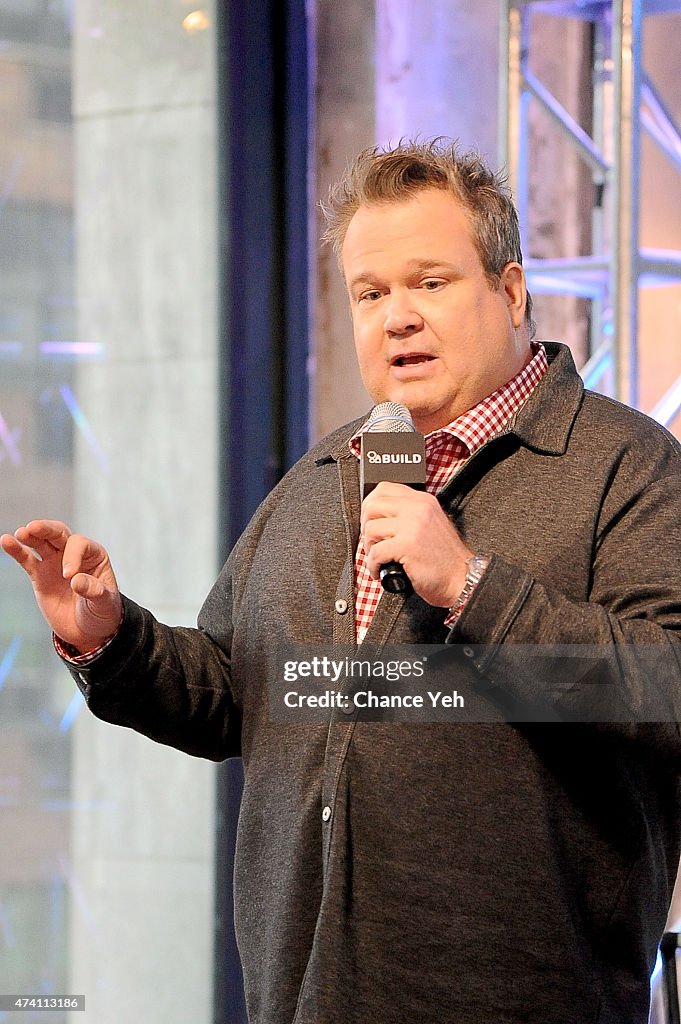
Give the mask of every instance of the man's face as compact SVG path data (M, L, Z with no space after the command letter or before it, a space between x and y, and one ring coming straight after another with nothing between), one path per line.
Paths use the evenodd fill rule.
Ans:
M342 249L343 270L350 297L355 343L363 382L374 402L397 401L409 407L417 429L427 433L447 424L512 378L532 358L528 334L524 325L525 287L522 269L517 263L508 263L497 287L490 287L474 244L467 212L447 190L427 189L404 201L360 207L349 223Z

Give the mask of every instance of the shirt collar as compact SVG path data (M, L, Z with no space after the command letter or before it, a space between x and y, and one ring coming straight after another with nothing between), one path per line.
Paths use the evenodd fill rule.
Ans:
M545 347L540 343L532 343L534 356L519 373L472 408L446 425L426 435L426 454L444 446L464 444L469 457L484 444L506 428L532 393L548 369L548 362ZM367 430L368 417L348 441L349 449L357 458L360 454L361 436Z

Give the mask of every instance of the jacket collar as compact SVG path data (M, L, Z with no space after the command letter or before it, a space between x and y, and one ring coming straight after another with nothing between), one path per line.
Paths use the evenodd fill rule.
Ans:
M584 390L583 382L577 372L571 352L568 346L554 342L544 342L550 367L529 398L510 422L507 431L516 435L527 447L550 454L560 455L565 453L573 424L582 402Z

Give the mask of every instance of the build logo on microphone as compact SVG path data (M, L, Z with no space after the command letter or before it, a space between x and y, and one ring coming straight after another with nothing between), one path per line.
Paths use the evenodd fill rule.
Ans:
M405 433L391 432L367 432L362 435L360 461L360 486L363 499L381 481L401 483L418 488L424 488L426 477L425 446L423 434L416 432Z
M371 450L366 453L367 460L372 464L389 464L393 463L402 464L419 464L423 462L423 457L419 452L411 453L406 453L402 452L396 453L379 453L375 450Z

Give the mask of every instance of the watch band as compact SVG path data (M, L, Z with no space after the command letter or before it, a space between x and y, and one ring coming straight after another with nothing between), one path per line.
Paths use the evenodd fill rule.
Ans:
M490 563L490 557L477 553L466 561L467 571L464 585L456 601L448 610L447 621L450 625L458 618L484 574Z

